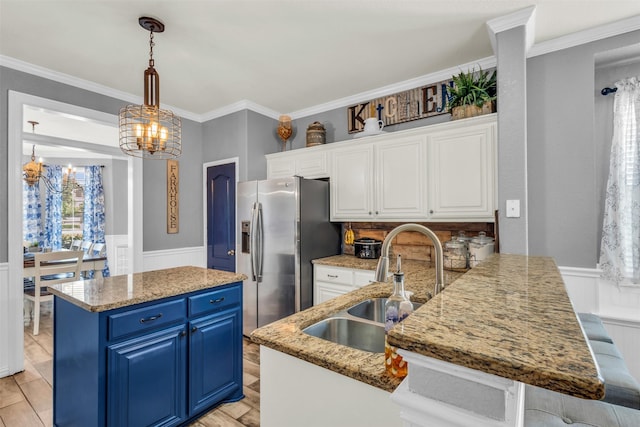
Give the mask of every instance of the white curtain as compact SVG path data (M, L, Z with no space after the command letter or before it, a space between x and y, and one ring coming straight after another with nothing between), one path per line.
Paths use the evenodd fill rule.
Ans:
M603 271L603 278L623 286L627 285L640 286L640 84L640 76L621 80L616 83L617 90L614 102L614 122L609 174L607 185L600 258L600 265Z

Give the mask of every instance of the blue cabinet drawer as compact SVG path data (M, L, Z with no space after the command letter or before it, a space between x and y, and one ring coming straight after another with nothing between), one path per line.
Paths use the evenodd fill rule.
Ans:
M189 315L190 317L224 309L241 304L241 289L240 285L235 285L233 286L222 289L213 290L196 296L189 297Z
M112 340L125 336L139 333L179 322L186 322L186 303L185 299L176 300L153 305L109 316L108 323L109 339Z

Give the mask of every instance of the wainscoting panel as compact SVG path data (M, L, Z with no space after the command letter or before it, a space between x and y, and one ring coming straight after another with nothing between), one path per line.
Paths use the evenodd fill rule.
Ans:
M189 266L206 267L206 247L192 247L190 248L183 248L166 250L150 251L143 252L143 271L148 271L183 266Z
M565 267L559 267L570 298L576 311L596 314L602 318L606 329L621 352L632 375L640 382L640 290L620 288L599 279L601 271L597 269L592 269Z
M11 323L9 317L10 310L8 308L9 303L8 284L8 263L0 263L0 378L9 375L9 357L8 348L9 336L8 325Z

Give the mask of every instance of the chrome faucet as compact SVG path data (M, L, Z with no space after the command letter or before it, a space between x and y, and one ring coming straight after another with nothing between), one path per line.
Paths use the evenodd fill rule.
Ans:
M400 233L404 231L414 231L422 233L431 239L435 249L435 260L436 278L433 296L428 293L427 297L433 297L443 290L444 284L443 261L443 251L441 243L433 231L426 227L418 224L408 223L394 228L386 237L382 245L381 251L381 255L378 262L376 270L376 281L385 282L388 275L389 263L389 248L393 239Z

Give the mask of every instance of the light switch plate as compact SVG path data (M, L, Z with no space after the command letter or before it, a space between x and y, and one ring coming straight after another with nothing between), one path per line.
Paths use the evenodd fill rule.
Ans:
M520 218L520 200L506 200L506 217Z

